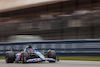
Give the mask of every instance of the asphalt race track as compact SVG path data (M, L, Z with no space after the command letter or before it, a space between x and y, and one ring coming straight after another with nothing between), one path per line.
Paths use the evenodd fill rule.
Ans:
M0 60L0 67L100 67L100 62L98 61L72 61L66 60L68 61L60 60L59 62L53 63L46 62L36 63L28 63L24 64L18 63L5 63L5 60Z

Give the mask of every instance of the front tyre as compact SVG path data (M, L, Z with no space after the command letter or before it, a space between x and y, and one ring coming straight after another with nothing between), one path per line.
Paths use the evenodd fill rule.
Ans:
M27 52L22 52L21 55L21 62L22 64L27 62L28 58L28 56L29 56Z
M53 50L49 50L48 53L48 58L52 58L56 60L56 52ZM55 63L55 61L48 61L51 63Z

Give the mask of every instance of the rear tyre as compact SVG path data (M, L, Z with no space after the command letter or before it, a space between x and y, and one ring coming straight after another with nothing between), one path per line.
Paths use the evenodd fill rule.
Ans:
M48 58L52 58L56 60L56 54L54 50L50 50L48 53ZM51 63L55 63L55 61L48 61Z
M15 56L13 51L7 51L5 57L6 64L7 63L13 63L15 60Z
M22 52L21 55L21 62L22 64L27 62L29 56L27 52Z
M56 57L57 61L59 61L59 57L57 55Z

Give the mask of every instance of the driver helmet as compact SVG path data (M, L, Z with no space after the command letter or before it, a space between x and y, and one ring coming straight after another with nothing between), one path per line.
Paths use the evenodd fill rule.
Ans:
M30 46L29 44L28 48L32 48L31 44Z

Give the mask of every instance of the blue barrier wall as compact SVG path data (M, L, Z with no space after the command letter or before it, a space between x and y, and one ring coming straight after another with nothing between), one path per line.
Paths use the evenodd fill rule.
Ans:
M63 40L61 41L53 41L39 42L30 42L16 43L0 43L0 56L4 56L6 51L8 51L12 46L15 47L17 48L15 49L20 49L21 46L23 50L28 44L30 44L34 47L39 49L37 50L44 50L46 53L48 49L54 49L58 55L63 56L100 56L100 40Z

